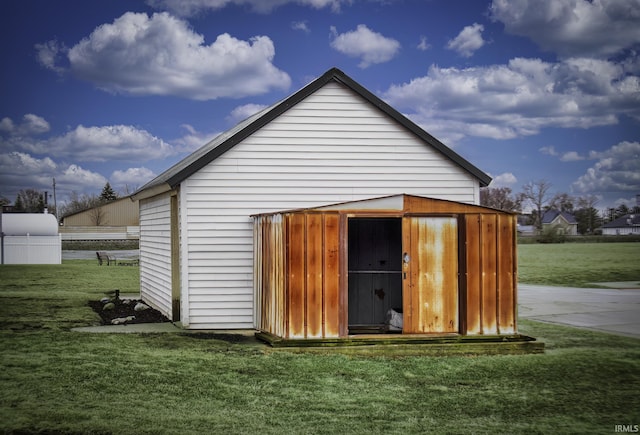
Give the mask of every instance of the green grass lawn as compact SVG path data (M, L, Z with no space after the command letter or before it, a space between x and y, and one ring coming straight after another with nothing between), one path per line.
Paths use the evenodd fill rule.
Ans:
M234 344L187 334L90 334L71 331L71 327L98 323L99 319L86 304L89 299L99 299L106 290L118 288L124 293L138 289L137 268L99 267L91 261L66 261L60 266L0 266L0 433L196 434L209 433L340 433L344 434L429 433L613 433L616 424L640 424L640 340L521 320L519 332L536 337L546 343L545 355L464 357L396 356L385 354L294 353L271 350L253 341Z
M521 283L560 286L583 287L594 287L588 283L601 282L630 281L640 281L640 243L566 243L564 244L530 244L518 245L518 279Z

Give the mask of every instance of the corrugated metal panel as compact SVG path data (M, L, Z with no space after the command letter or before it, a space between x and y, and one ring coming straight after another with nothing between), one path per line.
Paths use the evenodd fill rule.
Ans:
M498 215L498 248L497 253L498 257L497 261L498 267L498 329L500 334L512 333L516 333L516 306L515 297L516 293L515 254L516 250L515 229L515 218L510 215Z
M293 338L319 338L338 337L340 324L339 311L340 258L339 253L339 215L330 215L297 213L281 215L260 216L255 218L256 241L256 297L258 301L257 325L262 330L282 337Z
M497 300L496 296L497 284L497 259L496 232L497 220L495 215L481 215L481 221L480 225L481 235L481 251L482 273L481 283L482 287L482 308L481 313L483 334L497 334Z
M306 299L305 309L306 311L306 338L321 338L323 333L322 329L323 311L323 228L322 222L323 216L319 214L307 214L306 219Z
M305 318L304 314L305 300L306 270L305 257L306 241L305 214L294 214L287 217L288 221L287 248L288 279L287 286L288 318L288 333L287 338L305 338Z
M323 321L324 329L323 336L329 338L340 337L340 219L339 215L333 214L326 214L324 217L324 247L323 251L324 259L324 273L323 277L324 305L323 310L324 316Z
M516 332L516 273L515 217L507 214L469 214L465 216L466 309L466 334L472 335L489 334L507 334Z
M140 218L141 222L140 241L140 289L142 299L170 318L172 314L172 304L171 297L172 293L171 266L171 230L170 207L170 194L165 194L140 202Z
M481 248L479 225L481 214L469 214L465 216L465 251L466 256L465 260L466 304L466 333L471 334L480 334L482 330L480 312L481 314L481 278L482 274L481 269Z
M284 336L286 332L285 275L285 255L283 231L283 215L274 215L256 218L255 224L256 236L256 252L255 262L256 272L255 277L257 310L256 317L257 328L279 336ZM211 304L211 308L251 308L251 303L233 302Z
M459 325L458 316L458 263L457 220L452 217L407 217L403 226L405 245L404 250L409 254L408 275L405 281L404 302L404 333L437 333L458 332Z
M437 197L471 203L476 200L477 181L441 154L430 149L413 135L388 118L380 116L380 112L353 93L333 82L311 96L312 104L301 113L296 105L275 121L265 126L190 177L182 187L181 193L187 196L188 241L188 262L198 253L206 251L213 256L228 254L226 258L234 261L235 267L213 261L206 263L201 257L187 268L189 289L206 289L211 296L236 294L239 300L253 293L251 256L253 252L253 226L249 215L396 194L400 192ZM189 320L191 328L200 328L198 316L205 312L196 306L192 306L194 317ZM304 328L291 319L295 327L289 331L304 334ZM224 316L226 309L215 310L215 315ZM253 310L247 310L244 317L253 316ZM308 117L308 110L314 110L314 117ZM250 322L243 327L251 328L254 323ZM375 129L367 120L371 116ZM362 111L368 114L363 120ZM222 323L219 328L230 326Z

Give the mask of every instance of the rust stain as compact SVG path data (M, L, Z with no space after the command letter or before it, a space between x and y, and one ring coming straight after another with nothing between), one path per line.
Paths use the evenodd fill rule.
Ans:
M305 287L306 313L306 338L321 338L323 333L322 327L323 311L323 216L319 214L307 214L305 233L306 239L306 283Z
M409 250L411 259L409 264L410 274L409 295L412 313L408 333L425 333L458 332L458 326L457 231L456 219L448 217L410 217L411 234L409 240L411 246Z
M466 241L465 245L466 253L466 319L467 334L473 335L481 333L481 319L480 315L481 311L481 256L479 223L480 219L480 214L473 214L465 216L465 235Z
M339 320L340 312L340 254L340 217L336 214L331 215L325 215L324 222L324 273L323 277L324 301L323 312L324 338L336 338L340 336L340 324Z
M402 263L404 334L458 333L468 335L493 334L511 334L516 332L516 263L515 216L469 205L460 205L454 209L461 213L462 231L458 234L458 216L404 215L402 227L402 250L408 260ZM346 224L345 211L329 213L293 211L255 217L254 225L254 274L257 310L256 319L258 328L284 338L338 338L347 334L346 324L348 311L346 294L348 283L345 267L347 247L344 240ZM412 198L409 205L415 213L429 208L419 198ZM382 285L374 289L375 297L382 300L389 296ZM447 211L447 203L442 202L434 213ZM368 215L376 215L375 211L367 210Z

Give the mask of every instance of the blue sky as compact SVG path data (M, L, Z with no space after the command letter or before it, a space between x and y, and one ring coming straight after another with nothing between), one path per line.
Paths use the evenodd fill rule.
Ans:
M2 68L0 86L0 194L12 201L20 189L50 190L55 176L59 204L72 192L98 195L107 180L121 194L132 192L203 144L261 108L283 99L332 67L339 68L494 178L493 187L507 186L517 192L528 182L545 179L552 184L551 192L598 196L598 208L634 203L640 189L640 0L422 0L149 0L145 1L11 0L4 3L0 19Z

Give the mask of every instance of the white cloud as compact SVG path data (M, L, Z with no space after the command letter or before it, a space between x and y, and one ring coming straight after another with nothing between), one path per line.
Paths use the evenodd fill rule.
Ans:
M296 21L291 24L292 29L296 30L300 30L306 33L310 33L310 30L308 26L306 21Z
M621 196L627 194L640 192L640 142L633 142L623 141L603 152L594 152L590 155L599 158L597 162L572 184L572 188L580 193L607 194L603 196L614 196L610 193L617 193Z
M152 135L145 130L141 130L131 126L119 125L96 127L85 127L81 125L62 136L56 137L38 145L43 148L39 151L50 153L60 157L68 156L80 161L134 160L144 161L163 158L175 153L172 147L161 139Z
M94 188L90 190L103 187L108 180L100 174L84 169L80 166L75 164L71 164L63 171L61 175L56 178L56 183L65 186L81 186L85 189L89 187Z
M4 117L0 122L0 131L5 131L3 132L11 133L15 130L15 126L13 122L10 118L6 117Z
M170 11L176 15L186 17L193 16L211 10L216 10L221 9L229 5L248 5L254 12L263 13L268 13L277 7L292 3L311 7L318 9L329 7L335 12L339 12L342 3L351 3L352 0L147 0L147 4L157 9Z
M581 161L585 159L586 158L578 153L578 152L574 151L570 151L565 153L560 157L560 160L564 162Z
M36 54L36 58L39 63L46 68L51 70L59 74L65 73L65 68L59 65L60 57L68 51L68 48L56 40L51 40L41 44L35 44Z
M61 164L54 162L50 157L39 158L27 153L19 152L0 154L0 186L2 186L2 194L13 200L20 190L28 188L52 192L52 183L55 176L59 205L63 202L65 197L73 190L81 190L85 193L93 193L104 186L107 180L100 174L87 170L76 164Z
M47 157L40 159L34 157L26 153L18 152L12 152L7 154L0 154L0 163L1 173L5 175L23 175L44 174L48 175L53 174L57 167L56 163L51 158Z
M188 132L181 137L172 141L174 148L177 153L190 153L198 149L220 134L222 132L210 132L206 133L197 131L194 127L188 124L183 124L180 126Z
M235 107L227 119L235 124L249 117L266 108L268 106L259 104L247 104Z
M619 1L603 0L567 0L563 1L553 0L493 0L490 10L492 18L503 23L507 32L529 38L544 49L565 56L607 57L626 49L636 47L640 39L640 0L623 0Z
M206 45L203 36L194 32L187 22L165 13L148 14L127 12L109 24L100 25L88 36L67 51L71 70L78 78L92 82L98 87L109 92L139 95L170 95L199 100L209 100L225 97L237 98L265 93L273 89L289 89L291 78L272 64L276 52L273 43L268 36L256 36L247 41L240 40L226 33L219 35L213 43Z
M169 144L145 130L125 125L99 126L87 127L80 125L62 135L46 137L41 139L36 137L49 131L51 125L43 118L33 114L28 114L23 117L22 123L16 125L10 118L5 118L0 121L0 130L8 134L0 135L0 150L39 155L51 155L58 159L71 159L82 162L100 162L112 160L130 160L145 161L164 158L179 153L180 149Z
M135 168L129 168L123 171L121 170L117 170L112 173L110 179L112 185L118 189L123 188L127 189L129 193L132 192L155 177L157 175L151 170L144 167L137 167Z
M388 62L397 54L400 49L400 44L397 40L383 36L382 34L373 31L363 24L359 24L357 29L346 33L338 34L336 28L332 26L330 30L332 35L331 47L338 51L351 57L356 57L361 59L359 67L364 69L373 64Z
M418 49L422 51L424 51L428 50L431 46L432 45L428 44L427 39L425 36L421 36L420 38L420 42L417 46Z
M49 131L50 127L49 123L43 118L39 116L32 114L26 114L23 118L23 122L20 126L21 134L41 134Z
M410 82L391 86L382 96L394 107L404 109L413 120L424 126L437 125L453 128L461 135L505 139L536 134L543 128L550 127L569 128L585 128L616 124L622 114L640 119L640 85L637 81L630 83L624 71L612 62L583 59L570 59L557 63L551 63L536 59L514 58L506 65L493 65L460 69L431 66L426 76L414 78Z
M538 150L543 154L553 156L557 156L558 154L558 152L556 151L554 146L544 146L546 147L542 147Z
M490 187L494 188L501 187L508 187L514 185L518 181L514 174L509 172L510 173L503 173L491 178L492 180Z
M50 129L50 124L43 118L34 114L24 114L21 124L16 124L8 117L3 118L0 122L0 131L8 133L9 135L18 136L27 136L36 135L48 132Z
M457 37L447 43L447 48L455 51L463 57L470 57L485 44L485 42L482 37L482 31L484 30L484 26L475 22L474 24L464 27Z

